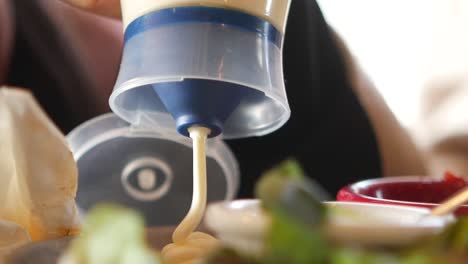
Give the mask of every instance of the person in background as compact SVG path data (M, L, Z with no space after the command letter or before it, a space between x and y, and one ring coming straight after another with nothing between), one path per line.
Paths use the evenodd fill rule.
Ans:
M398 122L372 84L366 77L342 40L327 24L316 1L307 0L293 0L287 27L284 50L284 69L287 93L292 112L291 118L286 125L277 131L264 137L233 140L228 142L239 162L241 171L241 186L239 197L252 197L255 182L261 173L285 158L294 157L300 161L309 176L313 178L332 194L336 193L340 187L360 179L399 175L425 175L425 166L418 148ZM65 134L84 121L109 110L107 101L116 78L121 56L123 37L121 25L119 0L36 0L0 0L0 84L24 87L32 91L43 107Z
M413 132L417 137L418 143L423 151L424 158L428 161L427 169L435 175L441 175L448 170L467 179L468 175L468 117L467 113L468 97L468 79L463 75L453 75L451 76L432 80L427 86L422 96L422 110L421 117Z

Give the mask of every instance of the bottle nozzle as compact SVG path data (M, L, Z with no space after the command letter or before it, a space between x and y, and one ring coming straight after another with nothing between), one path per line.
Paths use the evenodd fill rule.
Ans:
M160 83L154 84L153 88L156 92L168 111L176 121L177 129L181 135L189 136L188 128L195 126L200 126L208 128L211 132L209 137L215 137L222 133L224 123L245 97L256 91L254 90L237 84L220 81L196 79L187 79L180 82Z

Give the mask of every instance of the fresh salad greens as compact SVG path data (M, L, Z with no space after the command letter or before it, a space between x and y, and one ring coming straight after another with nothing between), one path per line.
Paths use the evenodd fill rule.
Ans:
M271 213L276 215L280 218L285 215L290 220L310 225L320 224L323 220L325 215L325 208L315 195L314 188L307 181L301 168L295 160L287 160L278 167L266 172L262 178L257 184L255 192L256 196L261 200L264 207Z
M266 172L262 179L257 185L256 192L256 196L261 199L264 206L269 212L272 218L271 228L266 240L266 246L268 254L265 257L266 263L321 263L325 261L328 254L328 246L325 237L320 228L309 228L309 226L315 226L319 227L324 219L325 213L325 206L317 200L313 191L306 182L302 168L293 160L287 160L278 167Z
M145 227L143 218L136 212L130 209L123 208L113 205L100 205L95 208L87 215L81 235L73 241L72 245L61 259L60 264L159 264L160 262L157 256L147 247L145 239Z

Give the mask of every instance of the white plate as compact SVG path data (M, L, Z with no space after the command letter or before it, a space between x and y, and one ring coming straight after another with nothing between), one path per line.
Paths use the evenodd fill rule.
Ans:
M332 212L325 226L329 238L339 242L379 246L403 246L429 235L439 232L448 224L455 220L453 215L438 217L424 217L429 213L429 209L402 206L347 202L327 202L325 203ZM205 217L205 225L214 232L221 241L240 250L251 253L259 254L263 249L263 238L269 224L269 216L261 209L259 200L237 200L212 204L208 207Z
M326 204L332 212L326 224L327 235L332 239L340 242L382 246L403 246L411 243L426 236L435 234L441 231L448 224L454 222L455 219L453 215L441 216L428 216L430 212L429 209L406 206L348 202L327 202Z

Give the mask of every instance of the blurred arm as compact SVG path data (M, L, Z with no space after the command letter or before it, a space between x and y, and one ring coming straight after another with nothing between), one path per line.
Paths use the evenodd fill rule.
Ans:
M409 134L401 125L391 111L382 97L360 67L342 39L335 33L336 40L348 67L348 74L354 90L367 113L376 133L378 144L383 166L383 176L426 175L426 171L421 152L411 138Z
M431 80L428 85L422 98L423 106L421 118L420 122L414 132L418 137L419 142L424 148L427 158L430 162L428 168L432 175L441 175L444 171L449 170L462 176L468 177L468 116L466 116L468 100L468 81L464 75L459 76L453 75L454 76L440 78Z
M120 0L61 0L71 4L78 7L98 14L107 16L115 18L121 18Z

